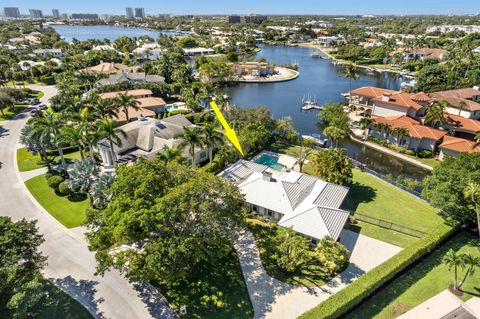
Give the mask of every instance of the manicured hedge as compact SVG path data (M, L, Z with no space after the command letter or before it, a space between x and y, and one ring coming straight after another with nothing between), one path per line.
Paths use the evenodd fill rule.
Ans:
M356 306L363 300L370 295L400 272L426 254L430 252L458 228L443 224L438 226L429 234L415 242L385 262L361 276L355 281L314 308L305 313L300 316L301 319L332 319L340 317Z

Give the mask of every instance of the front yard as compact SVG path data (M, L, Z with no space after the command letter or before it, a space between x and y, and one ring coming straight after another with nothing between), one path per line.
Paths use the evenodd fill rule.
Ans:
M22 172L33 170L41 168L46 167L45 161L42 161L39 155L34 155L25 148L17 149L17 163L19 171ZM75 159L80 158L80 151L75 151L73 152L65 153L64 155L67 163L71 163ZM52 159L52 165L56 165L60 164L60 157L55 155Z
M79 226L85 221L85 210L89 205L88 200L84 197L69 196L63 197L57 195L53 189L48 186L47 181L44 174L35 177L25 182L25 184L30 192L44 209L67 228L71 228Z
M347 317L354 319L372 318L381 319L392 319L411 309L446 289L452 283L453 277L453 272L448 270L442 262L443 257L449 249L458 250L463 253L469 253L480 258L480 250L472 245L477 238L466 232L461 232L447 242L426 258L402 275L398 277L390 284L380 290L368 300L352 311ZM473 296L480 296L480 276L476 273L468 278L463 287L464 295L460 298L465 301ZM459 278L462 278L464 271L459 271Z

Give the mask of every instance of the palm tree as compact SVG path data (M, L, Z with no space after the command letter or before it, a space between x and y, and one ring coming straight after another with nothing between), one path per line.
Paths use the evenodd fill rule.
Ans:
M444 100L438 100L440 101L435 101L427 110L426 114L424 118L425 123L427 123L433 126L434 127L439 127L445 124L446 120L445 115L445 111L448 106L448 102Z
M117 107L116 102L114 99L106 99L98 98L93 101L93 108L96 114L98 114L100 119L104 119L104 118L116 116Z
M343 76L347 79L349 79L349 91L352 91L352 80L356 80L359 76L359 74L355 65L351 63L344 65L342 72Z
M477 226L479 233L479 237L480 235L480 184L479 184L475 182L469 182L465 188L464 191L464 198L470 202L474 207L474 210L476 214L477 220Z
M166 145L164 145L162 150L163 151L159 153L158 152L157 157L166 163L170 162L175 161L180 163L185 162L185 158L182 155L183 151L183 147L174 147L176 146L169 147Z
M139 104L141 103L137 100L136 100L134 96L129 95L125 92L126 93L121 93L116 97L115 102L116 106L120 109L122 109L122 110L125 115L127 123L128 121L129 123L129 112L128 112L130 108L136 111L140 110Z
M461 287L465 282L468 277L469 276L474 274L477 267L480 267L480 257L476 257L470 254L464 254L464 259L467 269L465 273L463 278L458 287L459 290Z
M99 173L98 168L97 168L93 159L88 159L86 160L76 160L68 167L68 171L69 179L67 179L67 185L72 191L83 194L86 194L89 199L90 206L93 206L93 199L90 195L90 192L98 177Z
M122 141L121 137L127 138L127 134L123 130L118 127L119 126L117 121L107 118L103 118L99 123L98 127L99 135L105 137L109 142L110 147L114 164L116 166L116 155L114 149L114 145L118 146L122 146Z
M50 160L48 156L47 150L51 145L50 136L46 134L41 130L34 126L32 122L29 122L21 129L20 142L34 155L38 153L40 157L45 163L48 171L51 171L51 165Z
M66 163L61 145L66 142L64 138L63 139L61 128L64 124L58 115L50 111L46 111L48 112L44 112L43 116L35 118L32 121L34 127L39 131L44 132L41 134L49 135L51 141L57 150L59 155L61 159L61 166L66 169Z
M323 133L335 143L335 149L338 145L338 141L341 139L348 137L348 132L342 128L336 126L330 125L324 129Z
M466 102L462 100L463 101L460 101L458 105L459 109L459 111L458 115L461 116L461 112L466 105Z
M4 92L0 92L0 112L3 116L4 114L4 109L14 106L15 102L15 99L10 95Z
M306 161L312 153L312 150L309 148L302 146L301 147L294 149L292 153L294 153L292 155L296 158L296 162L299 166L299 171L302 172L303 170L304 165Z
M184 128L184 131L181 137L184 140L181 144L183 147L188 145L189 147L189 153L192 159L192 165L196 165L195 160L195 147L203 147L205 144L205 138L204 129L201 127L196 126L192 128Z
M367 140L368 136L369 126L373 123L373 119L368 117L364 117L360 119L359 123L364 129L364 140Z
M80 128L77 126L73 126L65 125L60 128L61 132L61 134L66 142L77 147L79 150L81 159L84 159L84 151L86 147Z
M224 134L220 131L217 129L216 125L215 125L211 123L206 123L202 125L203 127L205 140L205 144L209 149L209 162L212 162L213 158L213 150L224 143Z
M458 282L458 268L462 268L462 270L465 266L465 259L463 254L458 254L452 249L450 249L445 255L442 260L445 265L447 266L449 271L453 268L454 270L454 275L453 288L454 290L458 290L457 284Z
M475 132L477 133L476 134L474 138L475 139L475 143L472 145L472 149L474 149L478 146L480 145L480 130Z
M404 137L409 135L409 133L408 129L399 127L392 130L392 134L396 134L397 136L397 146L400 146L403 138Z

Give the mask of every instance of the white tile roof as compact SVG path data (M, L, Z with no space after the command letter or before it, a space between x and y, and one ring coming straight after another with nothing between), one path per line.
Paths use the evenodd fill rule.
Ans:
M323 181L313 176L295 172L282 172L274 170L267 166L249 161L240 160L224 171L220 175L233 181L244 195L246 202L284 214L283 218L279 222L279 226L291 227L298 232L319 239L328 236L337 239L350 213L339 209L348 192L348 188Z

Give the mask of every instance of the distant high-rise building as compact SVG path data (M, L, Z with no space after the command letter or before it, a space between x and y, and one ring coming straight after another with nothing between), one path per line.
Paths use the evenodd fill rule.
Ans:
M4 7L4 14L6 18L20 18L20 12L18 8L16 7Z
M64 20L68 20L69 19L69 15L67 13L63 13L62 15L61 13L61 18Z
M54 19L59 19L60 17L60 13L58 9L52 9L52 14Z
M133 8L129 7L127 8L126 9L126 18L129 19L133 19L134 17L134 13Z
M231 15L227 16L227 22L230 23L240 23L241 21L241 17L238 15Z
M267 18L266 16L262 15L255 14L251 14L249 15L243 16L242 19L244 23L250 23L259 24L266 20Z
M29 9L30 18L33 19L43 19L44 17L42 11L43 10L33 9Z
M145 12L144 8L135 8L135 17L138 18L145 18Z
M69 17L74 20L95 20L99 19L99 18L98 14L80 13L74 13Z

